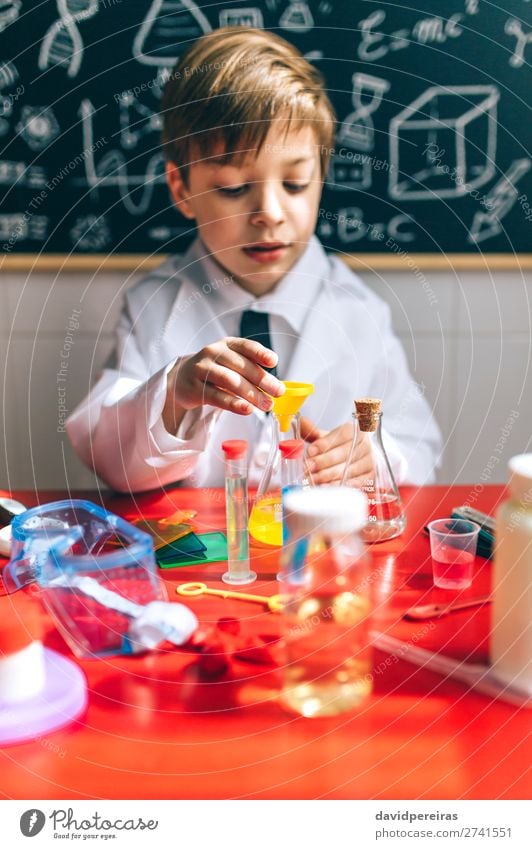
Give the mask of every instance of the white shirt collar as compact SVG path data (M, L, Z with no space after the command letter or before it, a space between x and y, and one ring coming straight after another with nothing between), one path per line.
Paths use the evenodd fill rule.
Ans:
M308 311L315 301L323 279L327 275L329 268L327 256L317 237L313 236L299 259L277 285L274 291L258 298L242 289L220 265L214 260L198 237L186 252L187 275L192 278L208 300L214 313L219 315L247 310L252 310L280 316L285 319L296 333L300 335Z

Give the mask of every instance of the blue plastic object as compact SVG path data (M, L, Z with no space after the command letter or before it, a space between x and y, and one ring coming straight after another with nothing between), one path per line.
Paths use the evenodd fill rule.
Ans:
M121 518L99 506L84 500L64 500L33 508L15 517L12 523L12 557L3 572L3 582L9 594L32 582L38 582L42 598L64 638L78 657L91 657L112 654L129 654L133 651L129 635L130 616L118 610L112 610L81 590L74 579L90 578L102 587L136 604L143 605L166 598L164 587L157 575L152 538Z

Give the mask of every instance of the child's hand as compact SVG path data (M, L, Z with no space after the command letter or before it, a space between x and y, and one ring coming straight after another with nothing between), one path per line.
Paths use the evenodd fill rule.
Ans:
M277 379L263 369L276 366L278 355L254 340L232 337L228 337L206 346L196 354L179 359L167 376L167 396L162 418L168 431L175 433L186 411L206 404L242 415L249 415L254 407L264 411L272 410L272 400L267 395L278 397L284 393L284 385Z
M306 441L312 443L308 449L307 456L307 466L316 485L326 484L340 484L342 479L352 443L353 431L353 423L346 423L328 432L318 429L310 420L301 417L301 434ZM345 484L351 486L362 486L366 484L368 477L372 477L373 464L369 439L364 435L357 443L349 468Z

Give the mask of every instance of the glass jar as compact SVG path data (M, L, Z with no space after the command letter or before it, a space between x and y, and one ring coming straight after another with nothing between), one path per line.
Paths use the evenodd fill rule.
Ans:
M286 537L282 558L284 580L281 585L286 651L282 703L287 708L308 717L333 715L358 707L372 691L372 656L369 633L372 608L370 594L369 559L359 534L367 521L367 502L363 492L345 487L321 487L308 489L295 489L287 493L284 501Z

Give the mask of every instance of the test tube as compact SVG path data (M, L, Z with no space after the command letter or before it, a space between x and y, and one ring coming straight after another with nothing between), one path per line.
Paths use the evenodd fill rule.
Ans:
M224 582L230 584L248 584L256 580L256 573L250 570L249 562L247 467L247 450L248 446L246 440L231 440L221 443L225 458L225 487L228 563L228 570L221 576Z
M305 442L300 439L290 439L282 441L279 445L279 449L281 453L281 485L283 496L290 488L304 486L304 454Z
M295 488L303 488L305 484L304 461L304 455L305 441L298 439L283 440L279 445L279 449L281 453L281 488L283 503L283 547L285 550L281 559L282 564L286 561L287 548L289 544L289 536L285 520L284 498L287 492ZM289 579L283 567L276 577L278 581L282 582Z

